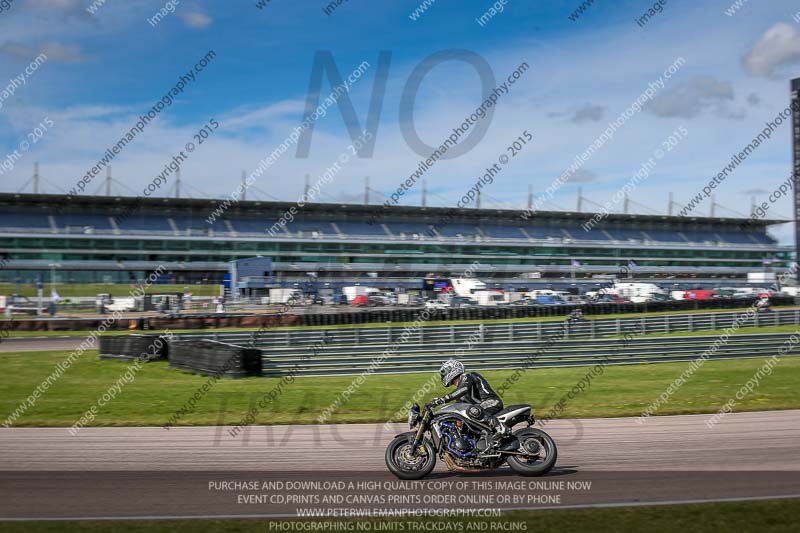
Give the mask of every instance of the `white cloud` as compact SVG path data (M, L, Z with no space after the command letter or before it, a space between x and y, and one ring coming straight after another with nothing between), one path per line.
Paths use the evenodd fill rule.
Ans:
M573 111L555 112L551 112L546 115L550 118L559 118L568 116L570 121L577 124L588 122L598 122L602 120L607 110L608 109L604 106L587 103Z
M182 11L178 10L177 15L187 27L198 29L204 29L211 25L212 21L211 17L204 13L196 10L192 11Z
M228 116L223 118L228 128L244 129L249 128L272 129L278 120L284 121L295 120L302 115L304 107L304 102L299 100L286 100L256 108L249 106L237 109L228 114Z
M571 183L588 183L594 181L596 178L596 173L588 169L582 168L576 171L570 176L568 181Z
M54 42L50 42L40 43L36 45L26 45L18 42L8 41L0 45L0 54L12 57L21 60L30 60L36 57L41 53L46 55L48 61L53 61L67 63L76 63L84 61L87 59L82 52L79 45L71 45Z
M726 103L734 100L734 91L731 83L720 81L712 76L697 76L663 92L651 101L646 107L648 111L659 117L665 118L672 117L692 118L698 116L706 109L713 108L717 110L721 116L731 116L731 112L727 110Z
M784 67L800 62L800 33L793 27L781 22L769 28L745 55L743 59L743 66L750 75L772 78L777 78Z
M571 120L571 121L578 124L586 122L599 122L604 116L606 109L604 106L588 104L588 103L576 110Z
M70 16L88 17L89 15L85 8L84 3L80 0L27 0L26 7L37 12L51 15L58 17L65 15Z

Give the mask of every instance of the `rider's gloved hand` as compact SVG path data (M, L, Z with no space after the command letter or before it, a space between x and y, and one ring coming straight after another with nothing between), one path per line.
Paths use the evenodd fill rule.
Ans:
M447 402L442 398L435 398L430 401L429 405L432 407L438 406L443 404Z

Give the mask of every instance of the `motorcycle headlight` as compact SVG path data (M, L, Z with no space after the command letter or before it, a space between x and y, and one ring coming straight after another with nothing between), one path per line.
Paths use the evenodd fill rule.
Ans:
M412 428L418 424L419 420L419 406L416 404L414 404L409 411L408 419L409 427Z

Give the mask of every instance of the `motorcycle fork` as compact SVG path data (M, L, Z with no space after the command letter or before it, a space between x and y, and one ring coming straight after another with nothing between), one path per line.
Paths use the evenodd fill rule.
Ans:
M414 451L419 451L421 455L426 456L427 452L425 448L422 444L424 437L424 433L429 424L430 418L430 412L427 410L420 424L415 435L413 443L412 442Z

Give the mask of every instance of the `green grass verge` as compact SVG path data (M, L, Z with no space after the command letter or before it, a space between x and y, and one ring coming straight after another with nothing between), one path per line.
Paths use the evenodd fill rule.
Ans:
M129 284L83 284L55 283L56 290L62 298L81 297L92 297L102 293L107 293L119 297L129 296L133 286ZM152 291L174 293L188 291L197 296L219 296L220 285L174 284L156 285ZM20 284L19 290L23 296L32 297L38 296L36 287L30 284ZM8 283L0 283L0 294L14 294L17 290L16 284ZM50 289L49 276L44 281L44 294L49 297Z
M208 379L170 368L165 361L147 363L113 401L100 408L96 418L89 426L163 426ZM687 368L688 362L606 366L603 373L593 378L590 388L568 402L561 418L637 416ZM86 353L15 422L13 426L72 426L126 371L130 363L99 360L95 351ZM764 364L764 359L707 361L656 415L716 412ZM396 375L370 375L350 399L335 411L329 421L333 423L383 422L390 419L435 373L417 373ZM254 423L261 425L293 423L298 424L315 423L320 413L352 383L356 376L298 378L283 387L284 392L258 412ZM225 424L236 425L250 407L278 384L276 377L217 381L191 412L181 417L177 425L216 425L220 419ZM0 355L0 374L9 377L0 381L0 422L11 414L66 356L66 352L31 352ZM531 403L535 414L543 415L587 373L588 367L529 369L504 396L506 404ZM800 408L800 357L785 357L755 391L737 404L736 411ZM513 371L481 372L498 387ZM437 383L424 400L445 392Z
M502 531L503 524L516 523L514 531L523 531L543 533L583 532L604 533L707 533L730 532L797 533L797 517L800 512L800 499L762 501L655 506L535 511L503 514L501 518L428 518L416 520L367 520L371 523L368 528L360 529L353 527L353 531L380 531L378 524L393 523L424 522L431 526L435 523L445 523L451 528L441 531L469 531L468 527L471 523L474 531ZM271 528L266 520L243 519L239 520L206 520L42 522L4 523L3 530L12 533L52 533L66 531L93 533L119 532L128 533L159 533L191 531L201 533L241 533L279 531L294 531L288 523L284 529L277 527ZM319 524L333 524L333 520L318 520ZM405 531L426 531L410 526ZM385 525L383 531L402 531L396 528L390 530ZM343 529L329 529L333 531L346 531Z

